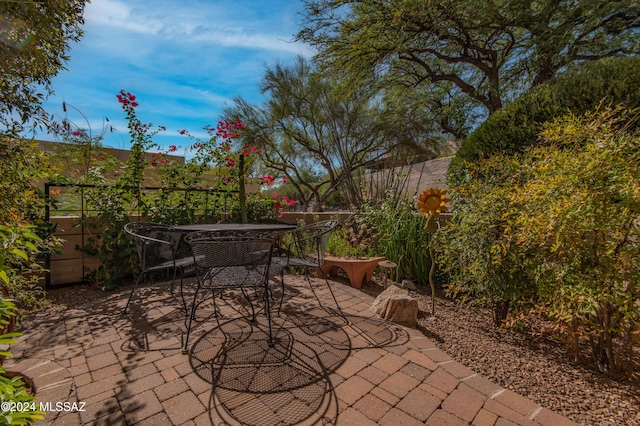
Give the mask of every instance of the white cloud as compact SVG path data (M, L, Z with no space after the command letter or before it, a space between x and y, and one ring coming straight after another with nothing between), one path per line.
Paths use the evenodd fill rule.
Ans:
M264 74L264 65L279 61L285 63L299 54L310 56L310 50L303 44L289 42L296 31L296 13L302 10L301 2L289 0L91 0L85 11L85 37L72 47L67 68L54 79L53 86L56 93L45 105L51 113L60 113L62 99L75 106L87 115L92 124L98 126L103 117L108 117L119 133L107 135L106 144L127 149L129 142L124 115L114 95L122 88L137 95L140 103L138 114L141 121L167 126L167 132L157 136L160 143L185 144L185 138L177 135L177 130L186 129L202 138L202 126L216 123L224 107L236 96L241 96L250 102L261 102L258 84Z
M152 36L164 41L172 41L188 44L197 44L202 47L211 46L223 46L270 50L310 55L309 49L300 43L294 43L292 40L296 27L268 24L270 8L266 8L264 13L253 11L254 15L261 14L260 18L252 21L237 2L228 1L226 5L207 3L206 8L191 1L179 2L158 2L140 1L124 2L116 0L93 0L87 7L85 14L86 24L92 26L101 26L113 36L121 38L120 32L130 32L143 36ZM274 15L284 23L292 24L290 17ZM280 32L273 32L272 28L277 28ZM152 3L156 7L149 7Z

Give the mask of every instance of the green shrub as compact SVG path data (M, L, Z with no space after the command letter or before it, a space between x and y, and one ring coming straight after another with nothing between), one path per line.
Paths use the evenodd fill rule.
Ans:
M342 224L331 233L326 249L327 253L333 256L354 256L353 249L349 244L348 225Z
M36 142L0 134L0 295L14 300L20 309L20 316L44 303L44 293L39 282L42 278L42 256L48 252L59 251L60 239L51 237L54 229L43 221L47 201L36 185L38 180L45 179L50 170L48 159Z
M454 208L452 217L445 226L435 233L432 244L438 266L450 281L443 286L448 296L477 304L489 306L492 310L494 323L500 326L504 321L511 308L524 306L536 292L533 284L527 277L522 265L522 253L514 249L515 243L511 234L513 223L520 213L519 206L512 203L510 196L526 178L521 174L519 161L514 157L504 160L494 156L492 159L474 164L472 178L456 190L451 192Z
M640 134L628 130L636 127L637 113L618 109L606 109L580 117L570 115L549 123L542 135L541 145L521 155L497 156L475 163L468 182L455 191L453 221L436 235L438 258L441 265L451 272L451 294L471 296L479 300L506 301L510 306L541 314L556 324L556 330L564 333L577 359L581 342L591 346L593 358L601 371L613 375L623 372L625 361L633 371L633 353L640 335L640 222ZM455 200L462 201L458 210Z
M607 58L599 61L583 63L570 69L548 82L536 87L513 102L494 113L468 137L463 142L452 162L448 174L449 186L453 187L464 181L468 168L467 163L499 154L523 153L528 147L537 145L538 135L542 130L545 123L570 112L578 116L595 109L601 104L614 105L622 104L631 107L640 106L640 58Z
M41 275L44 270L38 259L39 254L48 247L49 241L45 241L35 234L37 227L26 222L15 213L11 213L8 220L0 225L0 296L14 300L21 310L19 319L28 312L36 309L46 303L43 290L39 283ZM51 248L56 248L56 244L52 243Z
M621 361L626 354L631 361L633 338L637 343L640 327L640 239L640 135L625 130L635 126L628 113L608 110L583 118L570 116L553 123L543 135L546 146L533 150L527 157L532 176L520 193L516 193L525 203L526 208L516 222L517 236L522 250L528 253L527 266L538 285L538 295L545 312L567 333L576 354L578 341L582 337L590 343L594 359L601 371L616 375L622 370Z
M21 376L8 377L0 361L0 401L3 407L0 411L0 424L7 425L19 425L32 424L39 420L44 420L44 412L40 411L34 400L34 396L29 393ZM9 325L13 322L12 318L15 316L17 309L13 303L0 297L0 345L8 345L16 343L13 338L22 335L18 333L6 332ZM7 351L0 351L0 359L11 357L11 353ZM20 409L12 410L5 409L5 403L9 403L9 409L13 403Z

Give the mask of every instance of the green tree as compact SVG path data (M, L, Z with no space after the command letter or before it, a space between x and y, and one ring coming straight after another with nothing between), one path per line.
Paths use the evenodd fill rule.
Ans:
M384 113L385 119L388 123L402 123L402 130L396 135L397 145L393 153L398 159L392 164L413 164L453 153L455 144L471 131L468 125L473 114L473 105L467 101L465 106L458 103L464 99L455 99L442 92L436 96L435 91L439 89L431 83L417 86L398 85L386 87L382 90L382 99L385 109Z
M305 0L306 19L296 39L309 43L319 51L317 56L327 69L340 74L348 73L349 83L365 81L371 84L417 86L429 83L427 104L431 105L435 115L441 106L450 104L450 99L457 99L452 105L463 105L468 111L488 116L531 87L548 80L570 63L621 55L637 55L640 6L636 0L607 1L599 0L572 1L568 0L501 0L488 2L475 0L388 1L366 0ZM445 110L439 115L446 120ZM474 109L467 109L469 100Z
M0 177L0 223L4 224L1 237L4 249L11 248L18 242L23 241L21 231L24 223L35 224L33 232L39 234L38 238L28 242L29 251L21 250L22 255L12 259L4 255L0 261L3 276L0 289L5 296L16 298L21 307L31 308L37 305L41 289L36 285L38 278L33 273L42 269L37 262L39 255L49 250L55 250L59 245L56 239L51 238L51 230L43 223L44 209L47 201L36 184L50 173L47 159L35 142L16 138L26 123L43 124L47 117L40 104L51 91L50 82L68 59L69 43L80 39L85 0L55 0L48 1L16 0L0 2L0 68L2 75L0 82ZM7 252L15 254L13 250Z
M362 204L362 192L359 187L358 175L364 167L381 158L403 138L408 138L403 131L407 126L405 122L387 114L380 95L365 88L356 89L348 96L334 89L338 83L335 79L324 76L317 71L313 64L300 57L289 67L278 64L267 68L260 89L270 97L262 106L251 105L241 98L236 99L234 105L225 111L225 115L234 119L239 119L247 123L246 141L262 148L261 158L267 166L286 178L296 189L299 198L307 208L319 209L331 195L341 190L349 206Z
M0 65L2 72L0 83L0 123L4 128L4 132L8 131L15 134L21 130L23 125L32 120L40 124L45 121L46 116L40 104L51 91L50 80L62 69L69 58L67 54L71 41L78 41L82 35L83 13L84 7L88 0L50 0L44 1L24 0L0 1Z
M448 172L448 183L453 187L466 178L468 163L497 154L510 155L523 152L527 149L539 143L539 135L545 124L570 112L579 115L598 108L601 104L610 105L622 104L631 108L640 107L640 56L631 58L607 58L597 61L575 64L552 79L534 88L491 116L477 128L463 141L452 162Z

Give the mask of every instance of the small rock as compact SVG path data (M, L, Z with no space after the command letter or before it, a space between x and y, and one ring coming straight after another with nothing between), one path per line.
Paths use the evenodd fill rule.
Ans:
M403 289L416 290L417 288L414 282L406 279L402 281L402 285L401 286Z

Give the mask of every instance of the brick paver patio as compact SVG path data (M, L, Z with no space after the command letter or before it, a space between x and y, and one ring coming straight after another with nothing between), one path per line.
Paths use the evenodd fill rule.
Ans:
M318 424L371 425L569 425L575 423L515 393L498 386L449 357L419 331L376 319L369 309L373 298L342 283L331 282L343 315L338 313L322 279L312 279L320 304L303 278L288 275L285 303L282 314L273 318L274 347L267 346L266 317L260 314L255 324L249 320L243 299L232 295L217 306L222 310L216 321L211 304L198 310L198 325L192 333L189 356L180 353L185 330L184 315L176 296L170 296L167 285L153 285L142 288L126 316L120 315L128 294L123 293L93 304L72 308L56 318L41 319L29 326L12 350L14 358L4 362L8 369L22 372L34 381L37 402L49 405L43 425L224 425L314 425Z

